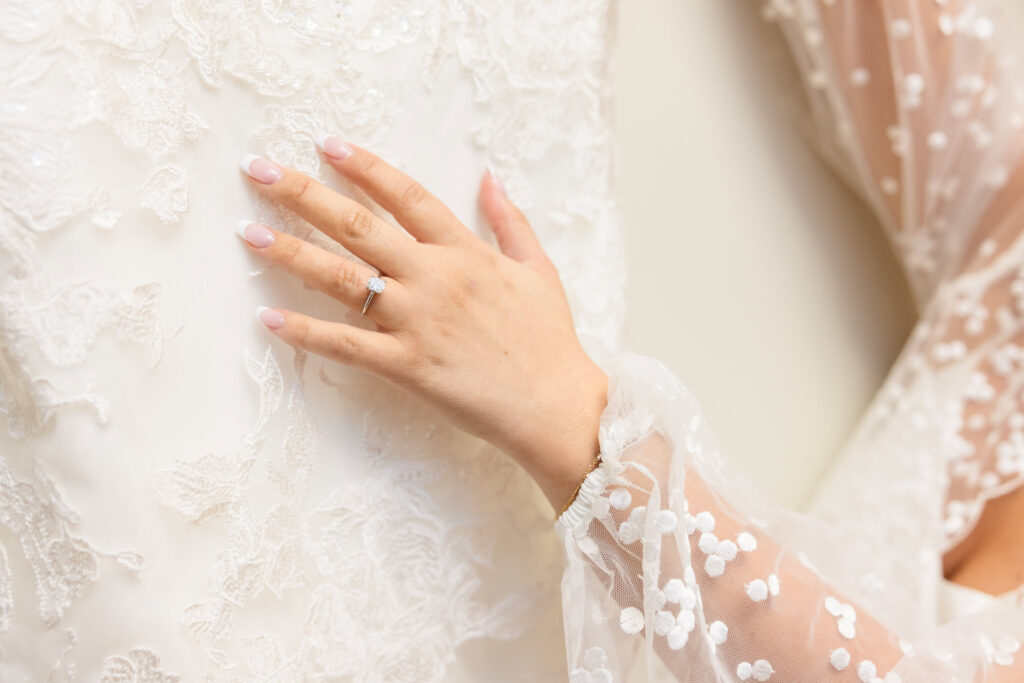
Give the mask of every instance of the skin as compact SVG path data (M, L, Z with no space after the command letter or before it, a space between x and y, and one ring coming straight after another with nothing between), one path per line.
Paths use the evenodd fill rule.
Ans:
M418 183L368 151L350 143L351 154L342 160L324 153L324 160L394 216L409 236L362 206L296 170L277 165L281 178L269 184L250 177L251 183L265 197L290 209L384 274L386 291L374 297L366 313L377 329L318 319L279 307L284 323L271 331L291 345L373 373L432 404L461 428L494 444L513 458L534 478L556 511L561 509L598 453L597 431L601 412L607 404L607 376L583 350L575 331L568 302L557 272L522 213L506 197L498 181L488 173L480 182L479 205L496 237L499 250L479 238ZM319 248L289 234L266 227L274 234L274 243L260 248L245 242L252 253L280 267L359 312L367 296L366 281L378 271Z
M557 272L524 216L505 195L499 181L489 173L480 180L479 205L498 242L497 249L480 239L423 186L365 149L333 138L322 158L392 215L407 233L378 218L362 205L295 170L264 160L253 163L279 172L249 180L261 194L291 210L384 274L387 289L373 300L366 313L375 329L315 318L283 308L270 309L280 314L268 328L290 345L373 373L432 404L460 427L505 451L533 477L555 510L562 510L597 455L599 418L607 403L608 377L584 351L575 332L568 301ZM1023 489L990 502L977 529L948 573L949 579L996 595L1024 582L1024 525L1014 523L1024 515ZM245 241L252 254L275 264L359 312L367 295L366 282L378 270L319 248L292 235L264 226L274 237L272 244L257 246Z

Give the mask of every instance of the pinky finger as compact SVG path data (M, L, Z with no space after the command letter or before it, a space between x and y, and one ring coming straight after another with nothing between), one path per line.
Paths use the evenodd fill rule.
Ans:
M256 312L258 318L264 325L287 343L344 364L362 368L383 376L392 375L399 361L401 346L399 341L385 332L373 331L347 324L325 321L296 312L283 309L260 306Z

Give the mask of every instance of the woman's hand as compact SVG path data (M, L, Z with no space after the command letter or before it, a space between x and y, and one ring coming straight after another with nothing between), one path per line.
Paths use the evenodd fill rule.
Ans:
M327 162L393 215L413 239L359 204L299 172L250 155L240 165L265 197L286 206L374 268L336 255L288 234L256 223L240 224L239 232L253 253L279 266L357 311L363 309L369 278L382 271L386 290L374 296L366 312L377 330L317 319L282 308L262 309L260 319L284 341L323 356L370 371L432 403L464 429L493 443L518 461L537 482L557 510L572 493L598 451L599 417L607 402L607 377L580 346L560 278L522 213L506 198L498 180L486 173L480 187L481 208L495 234L500 252L477 237L441 202L413 180L363 148L327 136L321 144Z

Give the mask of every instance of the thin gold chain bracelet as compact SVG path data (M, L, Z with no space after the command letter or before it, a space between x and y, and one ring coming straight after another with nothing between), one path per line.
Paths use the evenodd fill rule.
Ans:
M556 517L556 521L570 506L576 498L586 478L599 464L601 460L601 453L598 453L581 478L579 483Z

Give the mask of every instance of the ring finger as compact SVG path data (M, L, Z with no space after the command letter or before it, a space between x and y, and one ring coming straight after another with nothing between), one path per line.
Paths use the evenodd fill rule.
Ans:
M368 295L367 280L378 273L364 265L322 249L288 233L275 230L259 223L243 220L236 226L236 232L246 243L252 252L275 264L357 311L361 311ZM390 277L382 275L385 285L385 292L375 296L365 314L381 327L391 328L399 323L401 316L401 285Z

